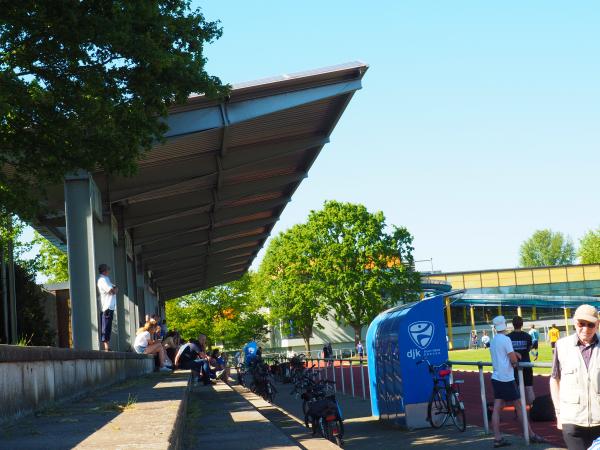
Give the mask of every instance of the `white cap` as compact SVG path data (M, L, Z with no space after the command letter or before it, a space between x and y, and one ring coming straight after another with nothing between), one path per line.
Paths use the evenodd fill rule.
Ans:
M506 321L504 316L495 316L493 320L493 325L495 329L499 332L503 331L507 329Z

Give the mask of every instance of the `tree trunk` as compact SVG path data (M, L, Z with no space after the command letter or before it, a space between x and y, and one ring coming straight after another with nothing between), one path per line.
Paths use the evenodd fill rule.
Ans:
M306 327L301 334L304 340L305 344L305 350L310 353L310 340L312 333L312 327Z
M355 349L358 344L358 343L361 339L361 337L362 325L352 325L354 329L354 343Z
M305 346L305 350L308 352L310 352L311 348L310 347L310 337L304 337Z

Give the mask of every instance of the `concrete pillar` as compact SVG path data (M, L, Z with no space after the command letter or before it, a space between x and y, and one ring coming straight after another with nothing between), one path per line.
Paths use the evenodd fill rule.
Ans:
M117 242L114 255L115 267L114 266L115 283L119 288L117 296L117 330L119 350L125 351L132 347L130 319L129 297L130 288L128 284L127 269L127 259L125 243L125 236L122 215L117 213Z
M96 292L96 272L94 254L94 212L93 197L97 195L95 185L87 172L81 171L74 174L66 176L64 185L66 225L68 248L69 276L70 282L72 332L74 348L84 350L99 350L98 327L98 310Z
M470 306L470 311L471 325L471 329L474 330L476 329L475 323L474 308L473 306Z
M7 344L11 343L10 330L9 314L8 295L8 290L7 269L5 260L5 256L4 247L0 248L0 278L2 286L3 317L3 329L4 339L3 343Z
M143 322L145 314L152 314L146 310L146 293L145 280L142 257L141 254L141 247L135 247L135 259L134 263L135 269L136 299L136 303L138 307L138 321Z
M112 283L117 286L120 291L121 287L117 282L117 273L115 263L115 248L113 235L112 218L110 211L105 210L103 214L103 219L101 223L95 222L94 233L95 255L95 281L99 274L97 269L100 264L107 264L111 269L110 278ZM119 318L117 308L114 313L113 318L110 346L114 350L120 350L118 332L119 327L118 322ZM100 316L101 310L101 306L98 298L99 308L98 313Z
M135 266L134 265L133 254L128 254L126 258L126 268L128 283L127 282L128 289L126 299L126 304L128 304L128 309L126 309L126 315L128 312L128 320L131 339L132 342L135 338L139 322L138 308L136 302ZM125 238L129 241L129 237Z
M451 350L453 349L453 330L452 326L451 305L450 298L446 296L445 300L447 324L448 349Z
M11 341L12 344L17 344L19 338L18 334L17 317L16 278L14 256L14 244L12 240L9 240L8 245L8 293L10 317ZM22 336L28 340L29 336ZM12 225L12 218L11 223Z

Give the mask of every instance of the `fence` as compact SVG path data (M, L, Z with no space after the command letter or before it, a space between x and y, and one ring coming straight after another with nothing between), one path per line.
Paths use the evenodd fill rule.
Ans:
M526 400L523 373L523 368L544 367L549 368L553 367L551 363L542 363L518 362L518 376L521 405L521 414L524 437L527 446L530 444L529 428L529 420L526 407ZM478 366L483 421L485 433L489 434L489 425L487 413L487 401L483 368L492 366L492 362L472 361L448 361L449 367L458 366Z
M307 358L307 368L319 368L319 379L329 379L334 381L336 390L353 397L362 397L363 401L367 399L369 382L366 362L363 364L355 359L341 358L324 359L320 358ZM524 437L526 444L530 445L529 426L529 420L526 407L526 399L523 372L523 368L552 368L552 363L542 363L520 362L518 366L518 376L521 404L521 415L523 423ZM492 362L472 361L452 361L447 362L450 367L459 366L478 366L479 382L484 429L486 434L490 433L487 412L487 399L483 367L492 367Z
M369 392L368 374L368 370L365 357L362 361L356 359L344 358L333 358L329 359L315 358L306 358L307 368L319 369L318 374L319 379L326 379L333 380L336 390L352 397L361 397L365 401Z

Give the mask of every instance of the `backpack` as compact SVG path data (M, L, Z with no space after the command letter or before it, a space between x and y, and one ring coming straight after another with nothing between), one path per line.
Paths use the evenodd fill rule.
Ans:
M535 398L531 407L530 412L530 420L538 422L553 421L556 419L554 406L550 395L543 395Z

